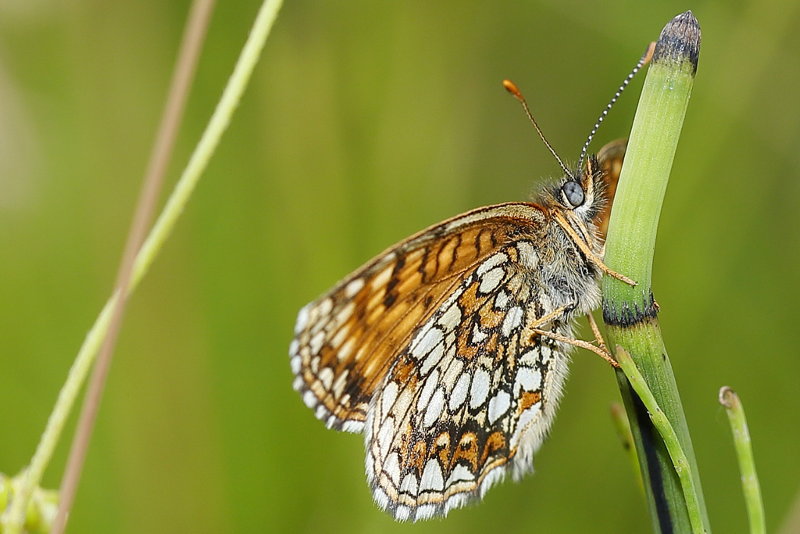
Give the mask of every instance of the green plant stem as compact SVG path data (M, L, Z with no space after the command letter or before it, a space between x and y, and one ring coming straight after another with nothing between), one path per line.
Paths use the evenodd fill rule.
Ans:
M283 0L264 0L239 59L210 120L186 167L153 227L136 256L129 285L125 288L128 296L133 292L146 273L172 231L175 224L187 203L231 119L244 91L280 8ZM29 466L26 470L20 490L3 520L9 534L20 533L26 505L34 488L40 484L44 472L51 459L64 427L109 326L112 311L118 296L116 292L106 303L86 337L71 367Z
M22 527L27 532L50 532L58 503L58 492L53 490L44 490L36 487L30 497L25 510ZM24 477L24 472L14 478L10 478L0 473L0 510L5 510L9 502L14 502L14 497L18 493ZM7 533L2 524L0 524L0 533Z
M629 355L624 348L617 346L615 356L629 382L647 410L650 419L659 433L669 453L671 460L681 485L693 534L701 534L705 532L698 495L694 483L689 462L676 433L666 416L657 403L644 378Z
M743 407L738 395L729 387L725 386L720 389L719 396L719 402L725 407L731 428L740 471L742 484L746 507L749 519L750 534L765 534L766 530L765 518L759 481L756 471L749 431Z
M700 38L699 25L690 11L678 16L666 25L657 43L644 85L635 118L610 219L604 260L608 267L637 281L635 288L607 276L602 281L603 313L611 346L622 346L635 362L655 400L674 430L686 459L695 493L704 533L710 530L692 445L676 384L656 317L658 310L651 291L652 261L659 215L697 66ZM671 459L670 452L650 420L644 406L630 386L623 372L617 371L617 378L633 434L654 528L657 533L690 532L694 527L683 485Z
M56 516L51 529L52 534L61 534L66 528L67 518L74 502L107 378L124 315L127 301L125 289L130 282L132 268L136 253L140 247L156 207L183 114L213 10L215 0L193 0L181 42L164 109L140 192L117 274L114 290L118 296L113 307L108 329L100 348L85 395L59 491L59 502Z

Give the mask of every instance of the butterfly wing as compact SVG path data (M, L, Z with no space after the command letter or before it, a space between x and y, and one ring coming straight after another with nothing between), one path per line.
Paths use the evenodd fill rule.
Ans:
M430 315L403 349L371 402L366 427L366 470L377 504L400 520L419 520L442 515L483 495L490 486L502 478L509 468L517 477L532 469L532 458L550 427L565 378L568 347L532 333L533 326L571 337L570 324L562 314L542 323L541 318L554 309L541 279L541 251L534 240L522 239L499 249L473 268L434 313Z
M400 520L439 516L478 497L510 470L516 477L532 469L532 457L550 428L566 374L568 345L535 335L533 327L571 338L570 312L556 312L562 305L580 305L584 314L597 296L590 272L571 263L579 256L564 235L548 235L552 227L547 208L527 203L510 203L475 210L432 227L392 247L300 311L290 349L294 385L313 412L331 428L366 433L366 470L377 503ZM606 144L596 158L602 169L599 200L609 199L605 208L592 219L603 238L625 148L625 140Z
M291 367L295 375L294 388L300 392L306 404L328 427L355 432L362 432L372 397L403 348L407 347L415 330L433 314L461 283L464 276L491 255L516 240L521 232L536 240L544 227L545 215L540 207L527 203L509 203L474 210L427 229L389 249L335 286L330 292L303 308L298 315L294 338L290 346Z
M602 180L604 184L604 190L605 204L603 208L595 219L599 234L604 239L607 234L608 223L627 145L627 139L618 139L603 146L598 153L596 157L602 171Z

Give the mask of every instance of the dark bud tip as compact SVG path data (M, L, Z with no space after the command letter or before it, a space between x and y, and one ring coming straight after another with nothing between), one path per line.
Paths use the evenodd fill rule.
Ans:
M720 390L718 396L719 403L723 406L728 409L732 409L739 401L738 396L733 389L728 386L723 386Z
M653 64L669 61L680 62L688 60L692 66L692 74L696 72L698 63L701 34L699 23L690 10L673 18L663 29L656 45L653 57Z

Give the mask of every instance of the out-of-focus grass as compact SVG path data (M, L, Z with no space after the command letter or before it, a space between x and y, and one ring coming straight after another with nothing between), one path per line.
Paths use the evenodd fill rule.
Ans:
M742 532L746 523L725 415L714 400L719 385L730 384L745 397L770 530L774 530L800 487L796 382L800 365L793 339L800 286L794 272L800 260L800 157L800 107L792 96L800 71L790 52L799 49L800 4L787 1L643 5L623 1L588 7L579 2L387 4L367 2L289 2L279 18L252 87L176 234L131 303L70 527L76 532L399 530L477 532L502 524L508 531L645 532L650 523L606 412L617 395L611 371L594 356L577 353L560 415L536 462L535 475L490 491L484 503L439 522L401 528L372 506L364 478L361 437L325 431L293 392L286 353L296 310L369 257L424 226L481 204L523 199L557 168L498 81L510 77L522 87L545 131L564 158L574 159L596 116L643 49L670 17L690 7L701 22L704 38L698 74L664 209L654 269L654 291L693 437L713 527L719 532ZM179 39L187 2L61 3L41 1L0 4L0 406L0 472L13 473L29 459L74 352L109 292ZM173 167L176 174L205 123L258 7L256 2L219 3ZM600 132L596 147L628 132L637 92L628 92ZM57 486L67 444L45 477L48 486Z

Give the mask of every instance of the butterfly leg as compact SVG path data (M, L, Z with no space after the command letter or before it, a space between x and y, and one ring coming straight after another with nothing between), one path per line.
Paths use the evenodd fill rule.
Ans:
M598 326L591 313L587 313L587 318L593 333L597 346L589 342L570 338L556 333L543 330L538 327L548 323L557 318L561 317L563 313L571 309L573 306L563 306L539 318L527 326L528 331L533 334L537 334L543 336L589 350L596 353L609 363L612 367L619 368L619 365L608 350Z
M587 313L587 319L592 330L596 342L600 349L604 351L608 354L611 354L604 341L603 337L593 316L592 313Z
M548 337L557 341L565 343L592 351L608 362L613 368L619 368L619 365L610 353L605 348L601 348L587 341L570 338L553 332L533 328L531 331L542 336Z
M614 271L604 264L602 260L591 250L584 239L580 237L561 213L556 213L555 219L559 224L572 239L584 255L602 271L608 275L621 281L631 286L636 286L637 282L618 272Z
M542 325L547 324L558 318L562 318L564 313L572 309L574 306L562 306L551 312L540 317L536 319L531 323L527 325L527 328L535 332L537 328Z

